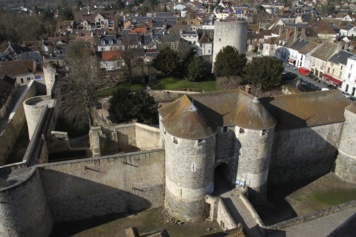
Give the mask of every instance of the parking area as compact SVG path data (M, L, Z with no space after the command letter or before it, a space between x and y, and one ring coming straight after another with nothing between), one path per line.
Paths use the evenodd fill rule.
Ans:
M283 74L284 78L290 78L294 79L290 81L290 84L296 86L297 83L299 83L298 88L302 91L315 91L331 89L339 89L338 87L332 84L329 84L325 81L323 81L317 77L312 74L311 74L307 76L303 75L299 72L298 73L298 68L294 66L284 62L283 64L284 66L284 70ZM345 97L355 102L356 98L347 93L341 91L339 91L345 95Z

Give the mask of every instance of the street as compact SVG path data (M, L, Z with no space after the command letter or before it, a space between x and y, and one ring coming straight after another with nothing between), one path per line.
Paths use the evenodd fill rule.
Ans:
M298 70L293 69L289 67L284 63L284 65L285 71L296 74L298 79L299 78L303 80L302 81L300 84L299 89L307 91L314 91L321 90L322 88L326 88L328 87L324 84L320 82L315 81L310 78L299 73ZM292 84L295 86L297 80L293 80Z

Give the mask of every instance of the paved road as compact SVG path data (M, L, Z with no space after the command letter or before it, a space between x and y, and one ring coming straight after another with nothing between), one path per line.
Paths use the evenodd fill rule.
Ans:
M352 208L340 212L329 215L310 221L292 226L286 229L279 232L271 233L265 236L272 237L334 237L352 237L356 236L356 230L355 226L356 222L356 208Z
M320 83L311 79L310 78L299 73L298 70L295 70L289 67L285 66L285 65L284 63L285 70L292 73L296 74L298 78L301 78L302 80L312 84L318 88L320 88L317 90L321 90L323 88L327 88L326 84ZM294 86L296 82L295 80L294 84Z

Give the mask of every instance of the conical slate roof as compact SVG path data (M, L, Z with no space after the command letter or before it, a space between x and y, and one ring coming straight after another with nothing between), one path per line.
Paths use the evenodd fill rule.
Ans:
M216 127L199 109L194 103L194 101L186 95L185 95L170 104L167 105L160 109L159 111L163 118L162 122L166 129L168 133L172 135L180 138L189 139L195 140L205 138L214 135L216 132Z
M276 125L276 122L265 108L260 102L258 98L255 97L251 100L251 95L244 93L239 93L238 102L236 110L236 115L235 124L239 127L256 130L267 129L272 127Z
M235 90L235 91L195 94L187 96L186 95L171 103L161 108L159 112L163 118L162 122L168 132L173 135L181 138L190 139L197 139L207 137L216 133L216 128L224 126L237 126L248 129L260 130L269 128L275 126L276 123L274 119L260 102L252 96L243 92Z
M248 129L261 130L275 126L276 122L263 105L260 104L259 101L249 94L236 90L232 91L202 94L196 94L191 96L196 101L201 103L205 113L210 118L219 126L232 126L236 125L240 127Z

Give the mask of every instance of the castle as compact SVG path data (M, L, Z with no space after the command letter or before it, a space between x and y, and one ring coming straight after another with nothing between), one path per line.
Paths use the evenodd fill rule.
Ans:
M47 96L29 97L23 104L29 130L30 142L22 162L0 167L0 236L48 236L54 223L78 220L115 213L128 213L137 212L149 208L164 206L172 216L180 220L196 222L208 218L212 219L207 201L207 195L216 189L215 176L222 174L231 187L241 184L247 188L249 199L253 202L263 202L266 197L267 185L272 184L290 183L300 180L319 177L329 172L334 168L335 173L345 181L356 183L356 139L353 135L355 131L356 105L348 100L337 90L258 98L241 91L234 91L186 95L159 109L160 119L158 128L137 124L102 126L91 129L90 140L93 157L70 161L47 163L51 147L63 141L52 135L56 116L56 100L51 96L54 77L54 71L46 68L45 81ZM135 152L125 153L119 152L107 155L101 153L103 147L113 146L122 147L126 145L135 146L142 150ZM34 81L28 88L33 91Z
M250 201L261 202L266 198L267 183L273 184L290 183L303 179L319 177L329 172L333 166L337 155L335 172L346 181L356 183L354 150L353 125L355 105L350 103L339 91L335 91L307 93L263 98L258 99L241 91L235 91L190 95L186 95L166 106L160 109L160 126L163 144L165 150L166 180L165 205L170 214L180 219L195 221L203 220L206 216L205 195L214 189L214 170L223 165L227 180L232 185L242 183L248 186Z

